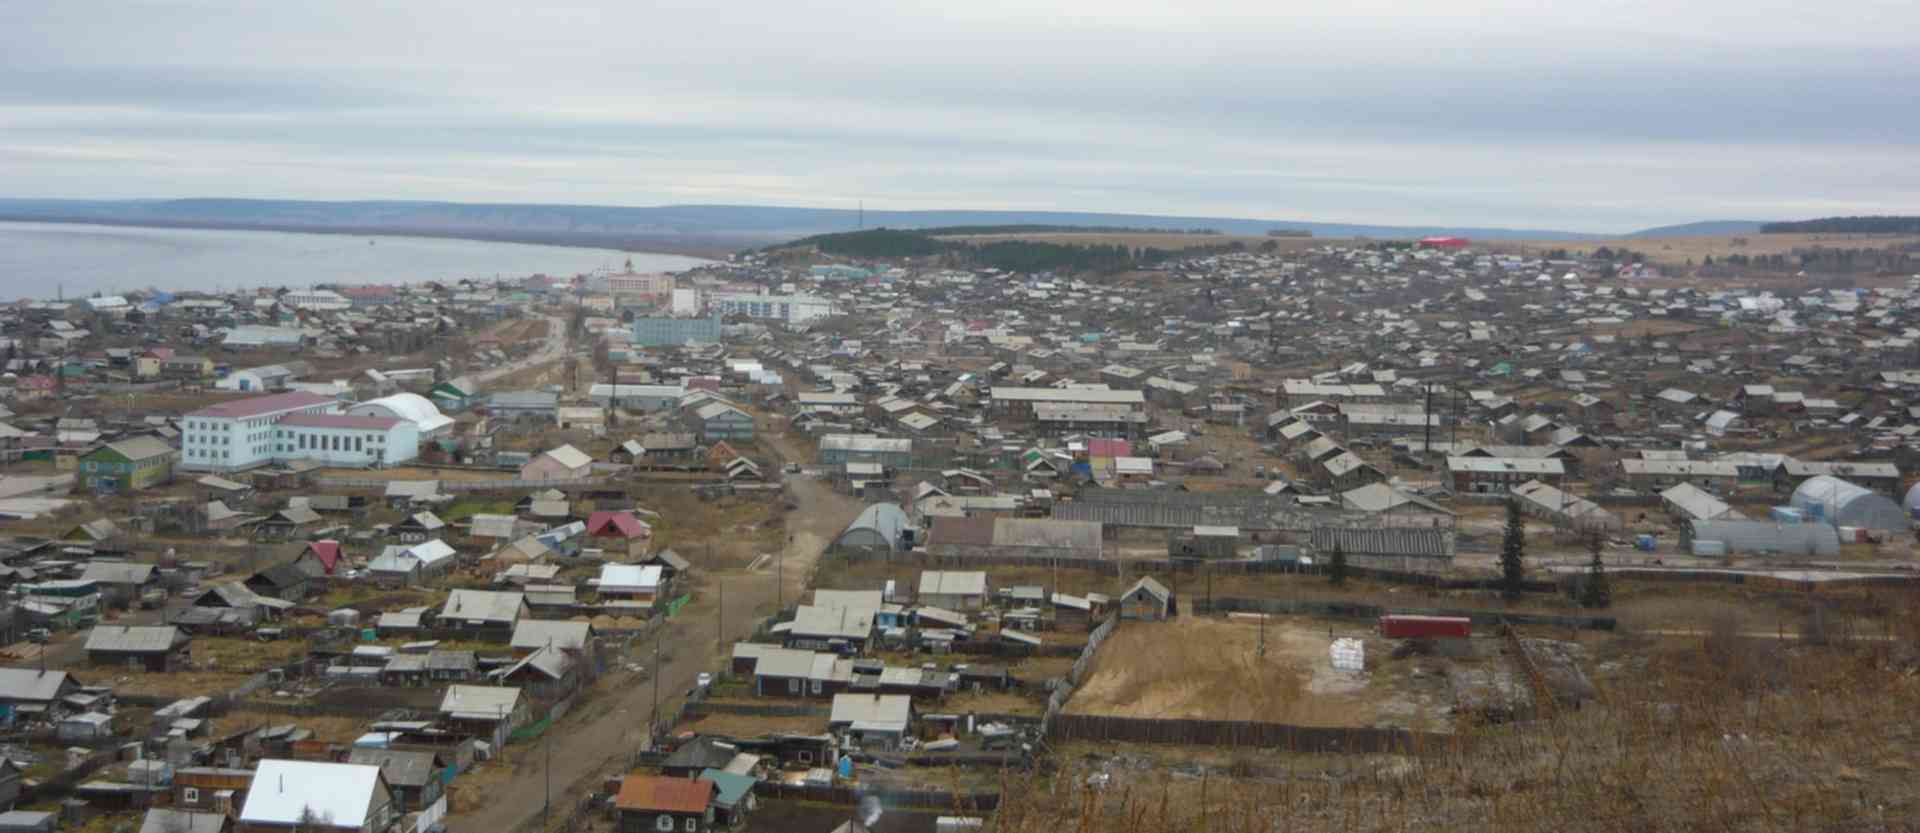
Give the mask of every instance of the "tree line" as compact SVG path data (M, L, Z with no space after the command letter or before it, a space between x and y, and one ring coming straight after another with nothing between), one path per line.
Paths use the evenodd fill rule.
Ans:
M1769 234L1788 233L1860 233L1883 234L1920 234L1920 216L1851 216L1823 218L1803 221L1764 223L1760 228L1761 233Z

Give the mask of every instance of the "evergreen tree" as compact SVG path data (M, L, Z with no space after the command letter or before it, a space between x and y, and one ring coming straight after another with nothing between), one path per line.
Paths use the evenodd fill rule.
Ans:
M1583 584L1579 601L1582 606L1591 609L1609 608L1611 604L1611 590L1602 559L1602 535L1596 531L1588 537L1588 546L1591 557L1588 573Z
M1501 576L1500 584L1504 598L1511 600L1518 599L1522 593L1525 571L1525 529L1518 501L1510 497L1506 503L1507 517L1500 558Z
M1348 577L1348 562L1343 546L1336 541L1329 555L1328 566L1328 581L1335 586L1344 586Z

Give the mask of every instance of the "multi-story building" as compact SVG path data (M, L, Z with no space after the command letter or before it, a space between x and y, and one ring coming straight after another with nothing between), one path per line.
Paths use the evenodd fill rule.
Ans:
M833 302L827 298L805 295L765 295L741 293L715 293L708 297L708 311L722 315L743 315L751 318L776 320L791 324L799 324L831 316L834 312Z
M276 461L293 460L313 460L330 466L355 467L402 464L417 457L420 434L417 424L407 419L334 413L314 414L302 413L282 418L274 427L273 456Z
M720 316L717 312L708 318L678 318L636 317L633 322L632 345L640 347L679 346L691 343L720 343L722 331Z
M342 414L339 399L300 391L230 401L187 414L183 419L181 469L207 471L241 471L278 462L311 459L331 465L354 466L402 463L417 456L420 431L412 420Z
M607 278L608 292L616 306L656 306L669 302L675 287L675 280L672 275L664 273L626 273L611 275Z

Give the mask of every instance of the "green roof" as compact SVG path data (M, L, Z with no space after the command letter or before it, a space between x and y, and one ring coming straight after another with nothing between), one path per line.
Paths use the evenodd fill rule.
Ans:
M700 779L711 781L718 789L716 804L727 807L736 806L752 789L757 780L753 777L725 772L717 769L707 768L700 773Z

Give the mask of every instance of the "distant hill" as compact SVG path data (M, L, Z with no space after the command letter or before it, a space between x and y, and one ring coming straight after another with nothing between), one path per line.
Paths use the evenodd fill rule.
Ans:
M133 225L428 235L613 246L669 238L721 240L764 243L866 227L905 229L1012 227L1160 229L1203 229L1223 234L1261 236L1276 228L1295 229L1330 238L1365 237L1392 238L1446 235L1488 240L1586 240L1620 236L1559 230L1464 226L1403 226L1306 222L1294 220L1045 211L867 211L746 205L676 205L645 207L385 201L335 202L204 198L200 199L115 201L0 199L0 219L116 223ZM1650 229L1635 236L1667 236L1668 229ZM1710 223L1669 229L1715 226Z
M1705 221L1685 224L1665 226L1646 229L1632 233L1627 237L1640 238L1693 237L1734 235L1759 233L1763 225L1762 221Z
M1825 218L1802 221L1768 223L1761 227L1762 233L1859 233L1882 234L1920 234L1920 216L1859 216Z

